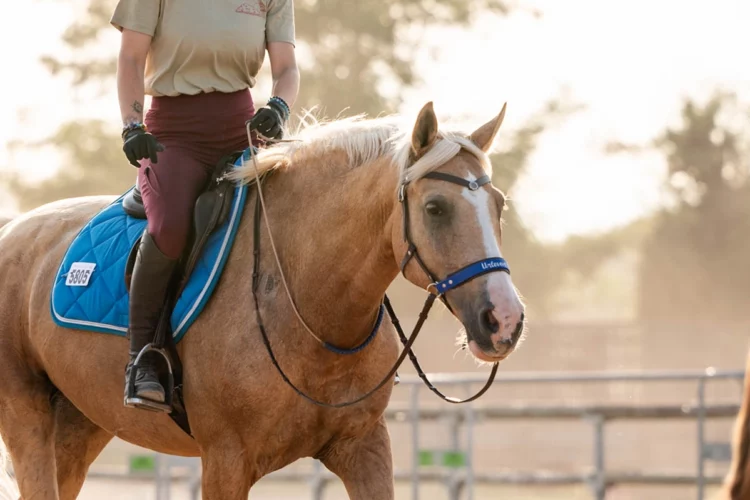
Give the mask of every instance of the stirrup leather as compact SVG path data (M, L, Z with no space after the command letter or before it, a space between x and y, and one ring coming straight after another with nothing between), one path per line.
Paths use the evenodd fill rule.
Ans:
M143 409L154 412L165 413L172 413L172 399L174 388L174 381L171 363L167 352L162 348L156 348L150 342L141 350L132 365L126 384L126 395L124 399L124 406L131 408ZM153 352L157 353L165 360L167 368L167 383L165 387L165 402L163 403L137 396L135 392L135 383L138 371L137 368L143 356L149 352Z

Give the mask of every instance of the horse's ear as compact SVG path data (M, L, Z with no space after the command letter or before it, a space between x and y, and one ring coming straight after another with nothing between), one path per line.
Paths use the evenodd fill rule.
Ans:
M438 125L437 118L434 112L432 100L423 106L417 118L412 135L412 147L414 155L418 158L422 156L427 149L434 143L437 137Z
M490 150L499 129L504 119L507 103L505 103L502 108L501 112L494 118L474 131L470 136L470 139L481 149L486 153Z

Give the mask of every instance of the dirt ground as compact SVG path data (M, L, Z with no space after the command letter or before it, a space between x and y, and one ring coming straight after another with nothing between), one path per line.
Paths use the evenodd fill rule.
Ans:
M478 487L474 494L474 500L589 500L593 498L588 490L582 486L537 488L533 487L504 487L500 488ZM87 482L78 500L157 500L154 484L146 481L124 483L120 481L91 480ZM641 500L648 499L671 500L687 500L696 498L694 488L664 488L656 489L652 487L649 493L640 488L617 489L607 493L607 500ZM297 484L267 484L260 484L252 490L251 499L256 500L308 500L312 497L308 487ZM449 500L444 488L439 485L432 484L420 486L420 500ZM342 487L336 486L326 490L324 500L349 500ZM170 500L190 500L188 489L182 485L174 485L171 491ZM396 486L396 500L412 500L410 485L401 483ZM709 488L705 499L710 500L710 495L714 490ZM463 499L469 498L464 495Z

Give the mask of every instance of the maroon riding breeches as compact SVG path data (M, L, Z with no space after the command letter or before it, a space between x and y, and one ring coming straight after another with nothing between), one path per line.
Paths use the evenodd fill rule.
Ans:
M153 164L147 159L141 160L138 175L138 181L148 221L148 231L158 247L166 256L176 259L182 254L189 234L195 202L222 156L248 147L245 124L254 114L254 104L249 90L230 93L215 92L191 96L187 95L172 97L153 97L151 106L144 119L148 129L166 149L158 154L158 162Z

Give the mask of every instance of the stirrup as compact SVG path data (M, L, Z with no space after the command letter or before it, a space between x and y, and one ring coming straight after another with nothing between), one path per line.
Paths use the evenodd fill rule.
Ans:
M129 408L133 408L142 409L154 412L165 413L172 413L172 397L174 389L174 381L171 363L167 352L162 348L153 347L153 344L149 343L141 350L132 365L128 378L126 395L124 399L124 405ZM165 402L160 402L141 397L135 396L135 382L137 374L137 367L142 357L147 353L152 351L159 354L165 360L167 368L167 383L165 387Z

